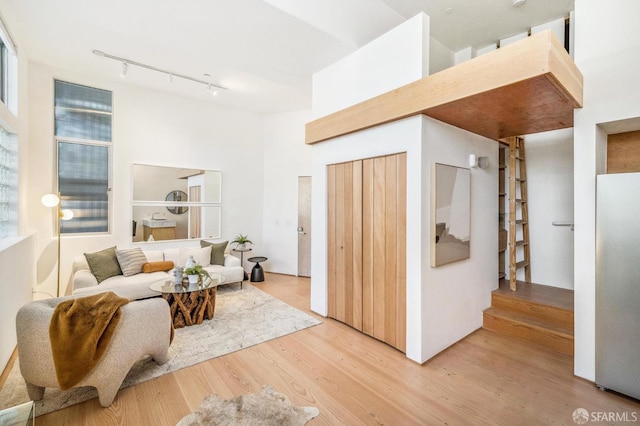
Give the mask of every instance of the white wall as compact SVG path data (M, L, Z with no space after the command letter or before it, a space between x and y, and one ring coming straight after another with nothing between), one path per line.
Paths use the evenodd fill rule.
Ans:
M312 108L313 119L319 118L417 80L429 74L429 17L424 14L419 14L362 47L352 54L313 75Z
M264 247L254 249L256 255L265 255L269 260L263 264L265 270L284 274L297 275L298 256L297 252L298 176L311 176L311 146L304 144L305 125L311 118L311 110L293 112L266 116L264 127L264 174L262 182L263 209L263 235ZM259 191L254 192L259 195Z
M574 289L573 249L573 232L569 226L552 226L552 222L573 221L573 128L525 136L527 171L528 211L529 217L531 275L532 282L540 284L569 289Z
M640 67L640 27L636 22L640 12L640 2L633 0L622 0L614 2L603 2L596 0L582 0L575 3L575 61L584 77L584 108L575 112L574 135L574 189L575 239L574 265L575 269L575 344L574 371L576 375L591 380L595 379L595 195L595 175L604 172L602 148L607 136L598 124L636 117L640 117L640 85L637 71Z
M32 235L25 237L10 237L0 240L0 268L3 278L0 288L0 371L4 369L17 344L15 320L18 309L25 304L32 300L32 289L31 285L34 281L34 239Z
M262 145L263 117L250 113L218 107L213 103L199 101L118 83L94 79L84 75L31 62L29 78L29 155L31 159L29 166L28 222L30 229L37 233L36 256L38 263L38 282L43 291L55 292L55 251L51 250L55 243L53 221L50 210L40 204L40 196L55 189L55 146L53 138L53 79L57 78L113 91L114 112L113 127L113 192L112 233L101 236L62 236L62 274L61 285L64 289L68 279L73 258L83 253L102 249L111 246L131 246L131 164L136 163L216 170L222 171L222 239L231 239L238 233L248 234L258 247L262 247L262 209L263 149ZM156 242L154 248L181 244ZM253 194L258 194L259 202L253 203ZM194 245L198 242L185 242L181 245Z
M438 40L430 36L429 47L429 68L428 73L433 74L450 67L455 64L455 57L454 53Z
M497 288L498 252L498 190L497 186L498 172L497 158L499 146L496 142L427 117L423 117L422 163L422 213L423 222L421 247L422 257L422 292L421 296L422 326L422 351L420 363L425 361L482 326L482 311L490 306L490 292ZM470 154L489 157L489 165L486 169L471 168L471 197L470 258L434 268L430 267L431 248L429 242L432 238L429 219L429 195L431 191L431 179L430 168L434 162L468 168L468 158ZM413 200L414 194L406 197ZM408 228L407 235L412 235ZM409 304L409 293L406 298Z

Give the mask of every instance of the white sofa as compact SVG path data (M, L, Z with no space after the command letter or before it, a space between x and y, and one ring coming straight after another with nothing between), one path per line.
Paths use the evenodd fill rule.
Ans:
M132 299L140 299L157 296L160 294L150 289L150 285L156 281L173 279L173 270L166 272L141 273L129 276L119 275L108 278L99 283L91 271L84 255L74 259L72 274L72 295L88 295L108 291L112 291L120 296ZM225 252L224 257L224 265L210 265L206 248L191 248L172 248L161 250L143 250L148 262L171 261L177 266L183 266L190 255L210 273L222 274L224 281L220 284L239 283L244 279L244 270L240 263L240 259Z

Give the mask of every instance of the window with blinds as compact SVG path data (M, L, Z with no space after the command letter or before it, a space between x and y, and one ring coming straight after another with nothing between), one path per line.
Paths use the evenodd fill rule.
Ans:
M61 222L61 233L100 233L109 231L109 211L110 161L112 141L112 92L61 81L55 81L55 132L58 154L58 187L61 197L61 208L73 210L73 219Z
M9 78L8 74L9 68L9 52L7 47L0 37L0 99L5 105L8 104L9 82Z
M17 137L15 134L9 133L0 127L0 238L3 238L17 235L18 191L18 150Z

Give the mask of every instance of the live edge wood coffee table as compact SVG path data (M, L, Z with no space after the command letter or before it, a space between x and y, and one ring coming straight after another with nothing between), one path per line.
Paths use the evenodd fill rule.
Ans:
M214 316L217 286L225 280L223 274L211 274L211 280L203 276L204 282L199 284L190 284L186 287L182 285L174 285L171 279L156 282L150 285L150 289L162 293L163 298L169 303L171 316L173 321L174 328L180 328L196 324L200 324L206 319L210 319Z

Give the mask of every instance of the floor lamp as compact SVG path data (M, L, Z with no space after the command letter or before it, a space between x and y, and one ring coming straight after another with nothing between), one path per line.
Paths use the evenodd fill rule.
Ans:
M61 210L60 193L56 194L46 194L41 199L42 204L47 207L56 207L56 225L57 247L57 280L56 297L60 297L60 266L61 242L60 238L61 232L61 220L69 220L73 218L73 212L68 209Z

